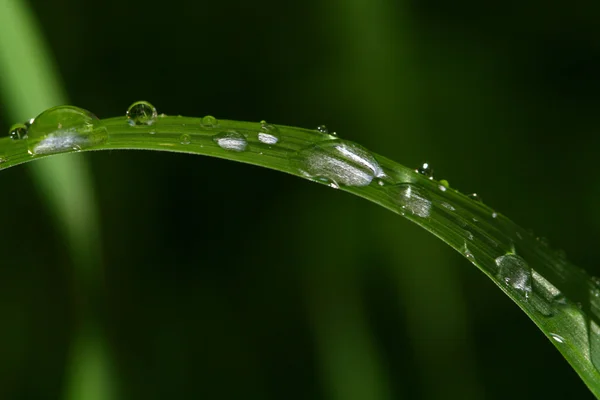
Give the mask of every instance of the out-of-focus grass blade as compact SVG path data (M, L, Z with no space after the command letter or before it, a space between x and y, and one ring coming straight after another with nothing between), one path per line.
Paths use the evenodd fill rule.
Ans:
M349 86L361 96L343 96L339 99L349 116L359 116L354 123L359 124L368 121L369 134L390 142L395 147L394 138L402 138L397 148L410 148L413 152L421 154L428 136L415 134L423 130L425 118L420 97L416 48L417 31L413 26L409 1L369 0L339 0L321 3L321 7L334 9L324 15L335 12L336 18L327 20L327 26L338 29L326 29L338 42L339 55L333 68L337 75L331 79L339 85L332 91L337 92ZM443 397L469 399L480 399L482 395L477 377L474 358L465 343L469 334L464 316L464 300L455 269L448 259L438 256L436 251L423 252L423 245L395 246L399 239L397 235L405 235L395 221L369 216L381 230L392 234L383 234L373 245L378 247L378 253L397 261L390 269L397 282L399 298L407 312L406 317L412 348L424 382L434 378L439 384L420 387L425 398L436 399ZM427 286L429 292L438 293L445 301L423 295L427 290L419 286ZM453 367L456 353L462 355L460 370ZM388 133L391 125L398 132L407 132L402 137ZM444 369L447 373L439 374L439 369Z
M0 0L0 82L5 106L11 116L18 121L28 120L47 108L66 103L66 97L63 91L53 62L26 2L21 0ZM101 256L95 198L88 164L82 156L53 158L31 165L31 172L46 204L56 218L56 223L69 247L78 285L83 285L83 292L96 291L101 279ZM97 363L108 356L100 357L96 351L98 336L97 332L89 337L81 337L87 330L82 329L76 336L77 345L73 349L72 360L78 364L69 368L78 373L69 377L69 385L84 386L89 382L94 388L100 384L95 374L104 369L108 366ZM100 399L101 397L86 397L95 391L83 390L74 399ZM101 385L108 385L108 380L103 378ZM94 362L94 369L86 364ZM81 371L90 371L86 375ZM90 355L85 357L80 352Z

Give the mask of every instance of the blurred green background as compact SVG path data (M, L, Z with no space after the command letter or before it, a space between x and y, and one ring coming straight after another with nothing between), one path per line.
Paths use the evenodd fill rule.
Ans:
M64 156L85 159L91 164L101 226L101 278L94 293L82 293L71 250L26 165L0 172L0 332L0 399L63 399L76 383L77 330L82 325L94 327L88 335L100 335L95 350L84 355L107 361L87 373L95 384L85 388L83 400L192 398L257 399L470 399L593 398L582 382L532 322L478 270L442 242L402 218L348 194L268 170L211 158L162 153L113 151ZM541 0L495 4L466 0L344 0L289 2L266 1L191 1L98 2L30 0L27 4L40 23L72 104L91 110L101 118L121 115L134 100L149 100L163 113L277 123L306 127L325 124L339 135L411 167L428 160L437 176L465 193L477 192L487 204L566 251L570 260L598 276L600 217L597 155L600 145L597 125L600 102L600 3L589 1L552 6ZM12 120L5 100L0 105L0 128L7 132Z

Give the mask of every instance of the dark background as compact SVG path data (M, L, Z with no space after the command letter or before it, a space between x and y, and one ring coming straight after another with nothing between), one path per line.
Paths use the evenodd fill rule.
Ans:
M69 345L82 318L93 318L102 328L112 361L115 384L123 399L243 398L248 399L470 399L593 398L582 382L532 322L478 270L443 243L403 218L348 194L265 169L210 158L162 153L113 151L84 154L91 164L101 217L104 280L98 315L83 317L78 311L69 251L24 166L0 173L0 398L5 399L59 399L65 394ZM545 1L510 1L495 5L473 0L347 0L288 2L272 1L121 1L31 0L31 5L54 55L71 102L102 117L121 116L134 100L148 100L164 113L277 123L311 128L323 123L341 136L411 167L429 160L439 177L465 193L477 192L486 203L567 252L571 261L598 275L600 221L598 174L600 83L600 4L596 1L549 3ZM0 109L0 124L6 132L12 123Z

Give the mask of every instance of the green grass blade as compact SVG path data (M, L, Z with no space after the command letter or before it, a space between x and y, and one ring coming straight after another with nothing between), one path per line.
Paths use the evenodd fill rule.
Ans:
M53 152L59 153L87 150L144 149L207 155L257 165L291 174L342 189L380 205L414 222L438 237L463 255L483 272L529 316L565 357L596 396L600 395L600 329L599 325L600 291L596 280L570 263L562 256L505 217L478 201L449 188L425 175L327 133L305 129L248 122L180 117L150 117L135 124L125 116L98 120L81 111L73 125L59 123L63 115L60 109L42 114L31 127L28 140L0 139L0 153L4 159L3 168L46 157ZM518 334L514 333L511 340L518 340Z
M32 14L25 1L15 0L0 0L0 85L8 113L18 120L27 120L48 107L67 103L56 69ZM55 217L56 225L67 243L75 270L77 283L85 294L97 293L101 277L101 257L97 211L88 163L83 157L64 157L51 159L31 165L31 174L47 206ZM88 317L84 315L81 329L75 336L75 343L73 347L67 396L74 399L85 399L93 393L105 393L89 389L99 385L96 373L104 369L100 375L103 379L109 369L107 355L99 352L102 335L90 329ZM112 398L95 395L94 399ZM104 378L105 391L110 386ZM79 392L74 388L81 388Z

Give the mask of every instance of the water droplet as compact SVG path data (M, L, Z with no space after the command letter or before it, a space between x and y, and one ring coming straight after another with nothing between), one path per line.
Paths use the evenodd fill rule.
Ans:
M482 202L482 200L480 196L476 193L472 193L467 195L467 197L468 197L474 201L481 202Z
M468 239L472 241L474 240L474 236L470 231L466 230L465 229L465 234Z
M530 295L532 290L532 274L531 269L525 260L516 254L506 254L495 259L495 263L499 268L498 275L499 279L503 280L506 284L515 289L527 299Z
M497 212L493 212L492 214L492 218L497 218L498 215Z
M182 134L180 137L180 143L184 145L190 144L191 142L191 138L189 134Z
M402 209L410 212L414 215L424 218L430 217L432 203L426 196L425 192L418 187L407 183L403 183L395 186L395 188L399 189L399 194L398 199L401 205Z
M375 177L381 177L385 176L376 159L364 148L354 143L341 140L329 140L317 143L304 148L294 154L292 161L303 174L313 179L328 182L332 182L336 185L355 186L368 186Z
M565 339L559 335L554 333L550 333L551 338L555 341L562 344L565 343Z
M101 122L95 115L88 111L74 106L59 106L48 109L38 116L37 116L28 131L28 149L31 154L50 154L76 150L76 151L98 145L107 139L107 134L106 129Z
M441 205L445 208L451 211L455 211L455 207L454 207L448 203L444 202L442 202Z
M220 147L224 149L238 152L242 152L246 149L247 145L247 141L243 135L235 131L225 131L227 132L222 132L214 136L213 139Z
M466 242L464 242L463 249L463 253L466 258L474 264L475 264L475 257L472 253L468 247Z
M218 121L214 116L208 115L202 118L201 122L204 127L215 127L218 125Z
M324 125L320 125L317 127L317 131L321 133L328 134L329 132L328 128Z
M258 134L258 138L261 143L272 145L277 143L279 141L278 132L279 131L277 127L271 124L269 124L264 120L260 122L261 126L260 130Z
M379 186L384 186L385 184L385 183L382 179L378 179L377 183L378 183Z
M15 140L19 140L26 139L28 134L28 127L23 123L19 123L12 125L12 126L9 131L9 135L11 139Z
M156 121L158 115L156 109L153 105L148 102L144 101L139 101L132 104L127 111L126 115L128 119L128 123L132 126L153 125Z
M433 168L426 162L424 163L423 163L421 167L417 168L415 171L420 174L425 176L430 179L433 179Z
M451 188L450 187L449 181L443 179L438 182L447 189Z

